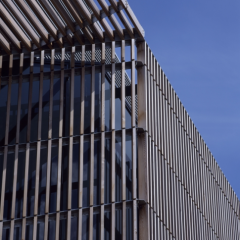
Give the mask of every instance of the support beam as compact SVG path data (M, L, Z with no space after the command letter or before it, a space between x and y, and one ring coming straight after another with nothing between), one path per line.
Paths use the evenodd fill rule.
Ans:
M114 12L109 11L109 7L106 2L105 0L98 0L98 1L104 12L108 17L110 21L115 29L121 40L124 40L124 34L123 30L117 20L113 14Z
M51 44L49 42L49 38L48 33L43 27L40 23L36 16L33 13L28 5L22 0L17 0L19 1L15 1L15 2L22 11L24 14L28 19L36 30L41 37L43 41L47 44L50 49L52 48ZM5 0L7 1L9 0Z
M102 31L97 23L97 22L92 23L92 17L89 11L85 5L82 0L74 0L72 1L76 7L80 12L86 20L90 26L93 31L94 31L101 42L105 41L104 40L104 36Z
M126 1L128 0L119 0L124 9L128 15L128 16L132 22L135 27L137 31L140 36L140 37L144 38L145 34L144 30L140 24L134 13L131 8L128 2Z
M17 50L20 52L22 48L21 49L21 44L19 40L18 40L14 34L8 27L2 19L0 17L0 28L6 36L7 38L8 36L8 38ZM3 39L1 36L1 40Z
M106 19L103 18L102 20L100 11L97 6L93 0L86 0L87 4L89 5L93 12L96 18L100 23L104 29L111 41L112 40L113 42L114 38L114 34L113 31L110 26L106 20Z
M36 1L30 0L26 0L26 1L31 8L31 10L35 13L39 20L43 25L49 33L54 39L58 43L59 47L61 47L62 49L63 45L62 38L60 37L59 39L58 35L57 30L48 18L44 12L37 3Z
M28 51L31 51L32 46L31 42L23 31L19 27L15 21L8 12L4 6L0 2L1 16L6 23L7 23L9 27L13 32L21 41L24 44Z
M27 21L20 12L17 8L12 1L7 0L3 0L4 3L7 7L12 13L16 19L22 27L27 33L34 43L38 48L41 48L41 40L31 27ZM17 31L19 29L18 27Z
M11 54L11 50L10 45L6 39L2 34L0 31L0 46L4 49L6 53L10 55Z

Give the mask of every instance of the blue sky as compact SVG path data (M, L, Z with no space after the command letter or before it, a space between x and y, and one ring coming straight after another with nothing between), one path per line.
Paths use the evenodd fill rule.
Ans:
M145 38L154 54L174 88L193 121L228 180L240 199L240 93L240 0L228 0L153 0L149 1L139 0L128 0L130 5L138 18L145 31Z

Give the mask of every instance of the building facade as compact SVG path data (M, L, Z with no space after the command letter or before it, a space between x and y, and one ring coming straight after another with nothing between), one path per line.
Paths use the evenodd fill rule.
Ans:
M127 1L103 0L51 0L25 1L3 0L0 4L1 9L0 28L0 240L76 240L115 240L125 239L153 240L157 239L240 240L240 202L205 143L143 37L144 32Z

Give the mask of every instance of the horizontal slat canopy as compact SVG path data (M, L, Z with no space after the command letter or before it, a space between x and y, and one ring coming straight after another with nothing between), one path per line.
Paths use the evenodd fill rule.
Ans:
M144 39L144 32L136 17L127 2L122 0L110 0L110 5L104 0L3 0L0 4L1 38L0 55L12 54L22 52L29 52L38 49L59 48L76 45L83 45L96 43L135 39Z

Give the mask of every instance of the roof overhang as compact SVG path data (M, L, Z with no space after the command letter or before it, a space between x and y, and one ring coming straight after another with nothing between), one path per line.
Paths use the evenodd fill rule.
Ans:
M39 50L57 48L61 48L69 46L86 45L96 43L135 39L144 40L144 31L128 3L126 0L109 0L110 4L109 6L105 0L16 0L1 0L0 5L0 55L34 51Z

